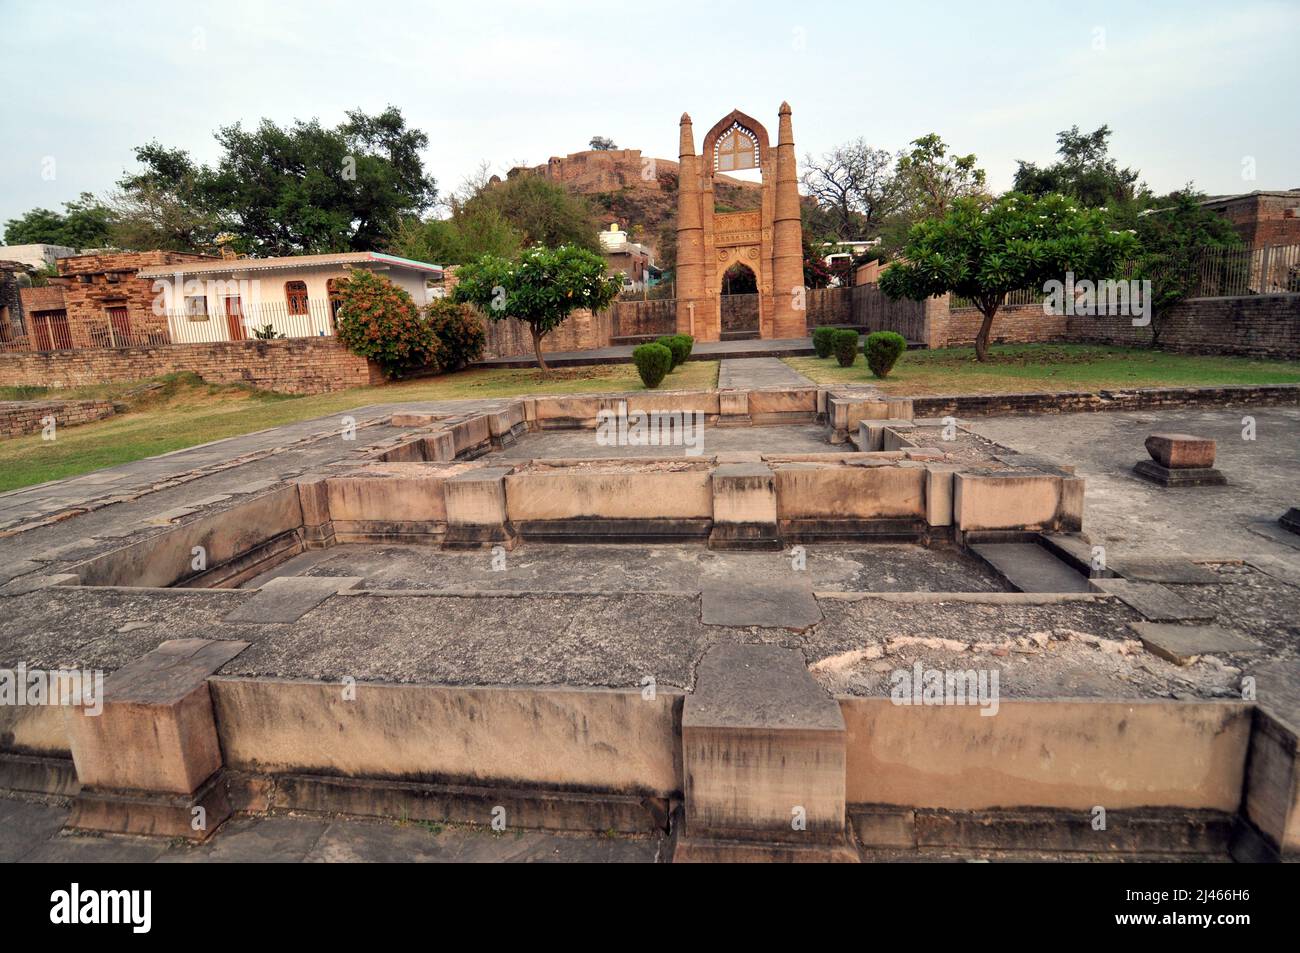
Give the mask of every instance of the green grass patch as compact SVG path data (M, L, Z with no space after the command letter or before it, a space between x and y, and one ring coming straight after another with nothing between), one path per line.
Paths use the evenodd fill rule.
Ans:
M1086 391L1136 387L1254 385L1300 383L1300 361L1266 360L1242 357L1189 355L1146 349L1133 349L1099 345L1055 344L1047 345L1005 345L992 348L988 363L977 362L973 348L909 350L902 356L886 380L875 379L862 363L843 369L832 359L797 357L784 359L790 366L819 384L873 384L885 393L906 396L934 394L990 394L1045 391Z
M267 393L238 385L211 385L192 374L175 374L140 382L44 391L36 396L13 397L14 392L31 388L0 388L0 399L106 398L122 406L117 416L75 427L60 428L54 441L43 441L39 434L0 442L0 492L57 479L61 479L195 445L377 403L644 390L632 364L553 369L547 376L534 369L494 369L470 370L424 379L301 397ZM660 391L715 388L719 364L712 361L691 361L678 368L661 384Z

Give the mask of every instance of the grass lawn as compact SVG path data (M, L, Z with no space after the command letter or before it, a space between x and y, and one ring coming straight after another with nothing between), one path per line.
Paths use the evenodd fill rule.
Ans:
M95 470L207 442L376 403L504 397L531 394L554 394L644 390L633 364L554 369L545 379L536 369L498 369L470 370L432 378L302 397L268 394L240 386L207 384L190 374L169 375L150 382L89 386L57 391L40 388L0 388L0 400L91 397L106 398L125 405L125 410L108 419L76 427L60 428L55 441L43 441L39 434L0 441L0 492ZM716 386L718 364L714 361L690 361L678 368L658 389L702 389Z
M834 358L798 357L784 359L790 366L819 384L874 384L886 393L903 396L955 394L987 394L1050 391L1090 391L1130 387L1252 385L1300 382L1300 361L1273 361L1240 357L1188 355L1152 350L1093 345L1055 344L1047 345L1006 345L992 347L987 364L976 362L973 347L907 351L885 381L874 378L860 353L853 367L841 368Z

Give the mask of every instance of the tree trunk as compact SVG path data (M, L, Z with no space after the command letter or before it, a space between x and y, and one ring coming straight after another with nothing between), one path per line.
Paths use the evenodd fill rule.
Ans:
M541 340L544 335L535 324L530 323L529 325L532 338L535 357L539 368L544 374L549 374L549 368L542 355L541 344Z
M977 360L982 363L987 361L990 334L993 321L999 306L999 301L979 302L979 309L983 316L983 320L975 341L975 348Z

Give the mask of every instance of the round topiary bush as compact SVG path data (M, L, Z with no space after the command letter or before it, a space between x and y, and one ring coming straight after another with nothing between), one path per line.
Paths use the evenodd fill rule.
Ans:
M672 364L670 370L674 370L688 358L693 342L686 341L685 336L675 334L660 337L654 342L668 348L672 355Z
M853 365L857 356L859 336L858 332L851 330L836 330L833 337L833 351L840 366L848 367Z
M657 342L638 346L633 350L632 357L644 386L649 389L657 388L671 369L673 362L673 352L666 346Z
M677 334L676 336L685 342L687 359L693 349L694 339L690 334Z
M830 357L834 349L834 336L838 330L833 327L818 327L813 330L812 340L815 352L817 357L823 359Z
M894 366L907 347L906 339L901 335L892 331L879 331L868 335L864 344L864 355L868 366L876 377L885 378Z
M481 357L486 344L486 333L481 320L476 317L468 306L454 301L449 298L435 299L426 306L425 316L433 332L443 346L443 369L448 371L463 368Z
M388 378L395 378L410 370L423 367L441 368L443 364L443 345L406 291L393 285L388 279L364 269L353 269L348 276L338 282L339 307L336 320L336 334L340 341L353 352L376 362Z

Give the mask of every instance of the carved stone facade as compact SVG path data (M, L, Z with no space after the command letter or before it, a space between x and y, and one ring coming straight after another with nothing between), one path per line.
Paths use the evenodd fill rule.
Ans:
M766 129L754 119L736 110L718 122L704 137L699 157L695 152L692 122L688 114L681 117L677 234L677 329L702 341L721 340L721 292L723 277L731 266L741 263L753 271L759 291L759 331L762 338L794 338L806 336L800 210L790 106L784 102L779 109L778 143L772 149ZM714 177L749 168L759 168L762 178L762 198L759 210L715 213Z

